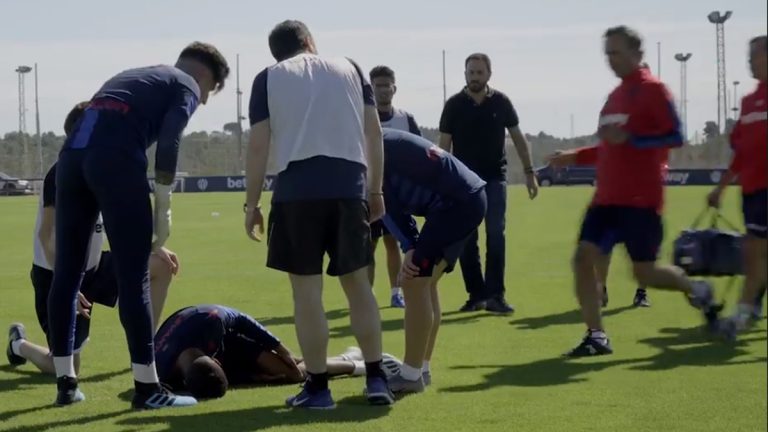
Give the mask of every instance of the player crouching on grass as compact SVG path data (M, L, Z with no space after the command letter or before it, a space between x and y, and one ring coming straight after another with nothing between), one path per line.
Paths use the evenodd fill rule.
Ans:
M118 289L113 259L110 252L102 250L104 239L103 225L100 217L93 231L89 247L88 261L78 297L78 314L75 323L74 358L75 373L79 373L80 365L80 353L88 340L93 302L109 307L115 307L118 300ZM54 164L45 176L35 226L33 264L30 274L35 296L35 309L39 323L45 335L49 334L48 306L47 302L53 278L53 264L55 260L55 238L54 233L56 185L56 165ZM179 266L177 256L166 248L160 248L150 256L149 263L150 275L150 297L152 305L153 324L157 326L173 276L178 272ZM55 374L53 358L48 347L35 344L27 339L24 324L14 322L9 329L9 344L6 352L9 363L14 366L23 365L29 360L43 373ZM70 135L73 127L89 103L83 102L74 107L66 118L64 126L65 134Z
M264 384L287 384L304 382L307 376L306 367L301 359L297 358L271 333L255 319L237 310L219 305L198 305L184 308L174 313L162 324L155 338L155 352L158 374L162 382L170 386L176 391L189 391L195 398L202 399L222 397L230 386L238 386ZM359 348L352 347L342 355L327 359L328 376L365 376L365 365ZM400 361L390 355L385 354L382 366L386 374L391 375L399 371Z
M467 239L483 220L487 205L484 181L457 159L425 139L410 133L384 128L384 177L383 188L386 214L383 220L387 228L398 240L405 255L401 272L405 302L405 358L400 373L389 380L390 389L395 393L407 393L422 392L431 382L429 366L441 320L441 312L436 284L441 276L453 269ZM424 224L419 232L413 216L425 217Z

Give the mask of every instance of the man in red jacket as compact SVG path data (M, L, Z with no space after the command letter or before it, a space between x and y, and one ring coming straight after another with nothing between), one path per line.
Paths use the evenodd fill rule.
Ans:
M605 32L605 53L611 68L623 82L610 94L600 116L598 134L601 140L598 146L560 152L550 157L550 163L557 167L575 164L596 164L597 184L594 198L585 215L573 263L576 289L587 331L582 343L564 355L578 357L611 354L612 350L602 322L594 269L600 256L609 253L616 244L623 242L633 263L634 276L640 285L678 291L686 295L690 303L704 312L711 325L717 321L711 286L703 282L695 282L687 278L682 268L657 264L656 260L663 236L661 213L663 208L663 168L669 149L683 145L679 122L670 93L663 84L642 66L642 38L633 30L620 25Z
M766 83L768 76L768 48L765 35L750 40L750 66L753 76L759 81L755 91L744 97L741 105L740 118L733 130L730 138L733 151L733 157L728 173L721 178L721 182L708 196L709 205L719 208L723 191L734 178L738 177L742 190L742 207L747 233L743 242L745 279L743 292L735 314L723 323L722 331L728 338L735 338L737 332L745 328L753 315L760 316L759 311L762 301L755 303L767 281L766 268L766 260L768 256L768 240L766 240L768 228L768 145L768 94Z

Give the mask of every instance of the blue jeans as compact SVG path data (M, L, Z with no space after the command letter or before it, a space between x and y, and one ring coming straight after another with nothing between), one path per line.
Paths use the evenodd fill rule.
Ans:
M486 242L486 260L485 275L483 275L478 244L478 232L476 228L470 235L460 258L460 263L466 290L471 300L481 301L493 298L503 299L505 294L504 278L505 272L505 217L506 213L507 185L505 180L488 181L486 186L487 204L487 211L485 216Z

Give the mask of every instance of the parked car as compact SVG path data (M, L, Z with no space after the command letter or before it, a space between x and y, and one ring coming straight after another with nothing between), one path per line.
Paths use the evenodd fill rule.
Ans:
M31 194L32 192L31 184L26 180L22 180L11 176L0 171L0 194L5 195L20 195Z
M548 164L535 170L538 182L542 186L565 185L594 185L596 182L596 170L594 166L573 166L559 169L553 168Z

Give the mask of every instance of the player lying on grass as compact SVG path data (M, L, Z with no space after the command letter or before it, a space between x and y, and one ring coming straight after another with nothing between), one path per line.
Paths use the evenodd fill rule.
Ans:
M768 48L765 35L752 39L749 44L750 52L749 61L752 74L758 81L757 89L742 99L739 120L733 130L730 138L733 151L733 160L727 173L722 178L720 183L708 196L709 205L720 207L722 192L738 176L742 191L742 209L747 232L743 242L745 279L741 298L734 315L723 322L721 330L726 337L735 338L737 333L745 328L750 320L761 315L762 300L767 279L766 270L766 261L768 257L768 180L768 153L766 143L768 139L768 89L765 84L768 79Z
M104 242L103 225L100 218L96 222L90 242L88 254L88 261L78 297L78 315L75 322L74 351L74 360L75 372L79 374L80 364L80 353L88 340L93 303L98 303L108 307L115 307L118 300L118 289L113 259L110 252L101 250ZM34 291L35 309L39 323L46 336L49 332L48 309L47 303L53 277L53 264L55 260L55 238L54 233L56 185L56 164L49 169L45 177L39 203L35 227L33 263L30 275ZM169 286L179 267L178 259L174 253L164 248L160 248L149 258L150 283L153 323L158 323L167 295ZM7 353L8 360L11 365L23 365L29 360L42 372L55 374L52 356L47 344L43 346L35 344L27 339L24 324L16 323L10 326ZM66 118L64 126L65 134L69 135L75 122L79 119L88 102L83 102L74 107Z
M155 338L156 359L160 380L177 391L186 390L197 398L215 398L223 396L230 386L300 383L305 381L307 376L306 367L302 360L293 356L289 350L271 333L255 319L237 310L219 305L200 305L183 308L169 317L159 329ZM360 350L354 347L347 350L343 355L327 359L328 376L365 376L365 365ZM383 365L386 373L393 374L399 370L399 360L385 354Z
M663 84L641 65L643 54L641 37L633 30L622 26L609 29L604 35L605 53L611 68L623 82L610 94L600 116L598 134L601 140L598 146L556 153L549 160L554 167L562 167L574 164L597 164L597 185L594 198L585 215L573 262L576 290L587 332L580 344L566 354L569 358L609 354L613 352L603 326L595 277L595 264L618 243L624 243L632 261L634 277L640 285L683 292L691 305L701 310L711 328L716 325L719 306L715 305L711 286L704 282L690 280L680 268L657 263L657 255L663 239L662 211L664 189L662 171L669 149L683 144L679 122L670 93Z
M383 220L388 229L398 240L404 253L401 279L405 297L405 358L400 373L389 380L390 389L394 392L421 392L431 381L429 366L441 320L441 312L437 288L437 282L443 274L452 271L467 239L483 220L486 210L485 182L456 158L425 139L410 133L384 128L384 194L386 214ZM413 216L424 216L424 224L419 231Z
M151 253L160 251L170 235L171 215L170 208L181 136L189 120L199 105L207 102L210 94L221 90L230 71L224 56L210 44L194 42L182 50L174 65L160 65L126 70L112 77L98 89L62 147L57 164L56 258L53 282L49 299L50 344L57 376L57 407L83 401L84 396L78 387L73 358L73 333L76 315L75 307L82 271L86 265L88 245L97 218L101 213L115 264L120 300L119 316L126 336L135 390L131 404L134 409L150 409L195 405L195 398L174 396L159 384L154 361L152 312L150 308L148 266ZM149 195L147 149L157 141L155 158L154 207Z

